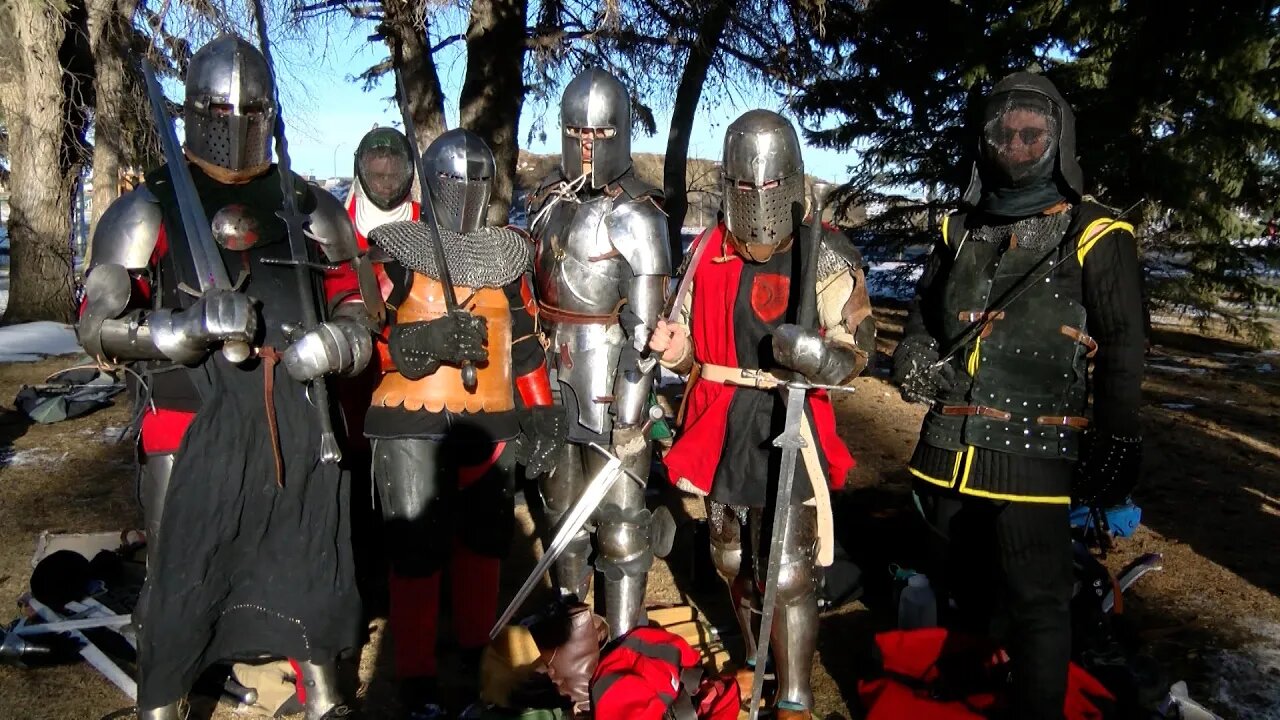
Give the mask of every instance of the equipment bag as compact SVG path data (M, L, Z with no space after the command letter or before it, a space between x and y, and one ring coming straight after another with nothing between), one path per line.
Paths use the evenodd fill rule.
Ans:
M704 678L699 656L684 639L661 628L639 626L605 648L591 681L592 714L598 718L626 718L630 720L733 720L737 718L739 701L736 681L726 676Z
M1008 657L993 640L946 631L942 627L881 633L875 637L875 651L879 675L859 681L858 695L867 720L896 720L902 718L929 718L933 720L974 720L987 717L1006 708ZM1115 697L1095 678L1073 662L1069 669L1064 716L1066 720L1110 720L1115 717Z

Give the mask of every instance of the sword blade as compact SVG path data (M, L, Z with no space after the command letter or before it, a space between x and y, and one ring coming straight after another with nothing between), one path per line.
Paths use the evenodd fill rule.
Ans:
M759 717L765 669L769 655L771 630L777 603L777 591L781 568L782 547L787 536L790 506L799 451L805 444L800 432L807 389L802 383L792 383L787 386L787 400L784 431L773 444L782 449L781 466L775 500L762 611L755 661L754 678L750 708L750 719L755 720Z
M192 179L170 118L164 104L164 96L151 63L144 59L143 70L149 103L178 203L183 229L190 247L190 253L201 292L211 289L233 289L230 279L213 239L211 228Z
M494 639L520 608L528 597L541 581L543 575L568 547L574 536L593 514L606 494L625 473L622 467L622 459L612 455L608 462L587 486L578 501L562 519L558 530L536 565L490 631L490 640Z

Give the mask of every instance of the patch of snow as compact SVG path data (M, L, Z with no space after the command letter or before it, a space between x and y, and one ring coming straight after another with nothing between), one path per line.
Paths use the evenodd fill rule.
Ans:
M1275 372L1274 367L1269 363L1262 363L1255 368L1259 372Z
M0 269L0 314L3 314L7 306L9 294L9 267L6 265Z
M1160 407L1168 409L1179 410L1185 410L1194 408L1196 404L1188 403L1161 403Z
M16 451L11 448L0 449L0 467L40 466L45 467L59 464L69 457L69 451L58 454L53 453L43 448L34 448Z
M1259 720L1280 720L1280 656L1280 623L1257 619L1246 622L1246 627L1254 633L1255 641L1235 650L1219 650L1206 657L1215 669L1217 686L1214 698L1215 704L1232 709L1237 717Z
M892 261L872 262L866 275L869 295L874 298L887 298L901 300L910 300L913 296L916 284L923 271L923 265L919 263Z
M1208 372L1208 368L1196 368L1176 366L1153 363L1148 363L1147 367L1154 370L1176 373L1195 374L1203 374Z
M76 338L73 326L65 324L46 321L41 321L0 327L0 362L32 362L51 356L81 353L82 350Z

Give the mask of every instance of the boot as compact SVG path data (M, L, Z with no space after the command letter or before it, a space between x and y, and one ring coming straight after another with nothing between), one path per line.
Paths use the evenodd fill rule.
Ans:
M537 621L530 629L541 654L541 660L548 668L548 675L561 695L577 705L590 702L589 682L598 663L600 646L608 637L607 625L582 602L566 606L559 606L548 616Z

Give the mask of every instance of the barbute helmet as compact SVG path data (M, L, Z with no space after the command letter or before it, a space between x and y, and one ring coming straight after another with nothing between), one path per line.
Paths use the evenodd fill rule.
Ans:
M599 189L618 179L631 167L631 111L629 95L625 87L616 77L601 69L589 69L576 76L567 86L561 100L562 171L571 180L583 175L589 165L586 182L593 188Z
M423 153L423 163L426 183L439 224L443 228L465 233L484 227L497 165L493 153L480 137L465 129L457 128L446 132L437 137Z
M191 59L186 75L184 111L186 150L202 161L235 172L266 165L270 162L273 133L277 114L270 72L265 58L257 48L237 36L223 33L203 46Z

